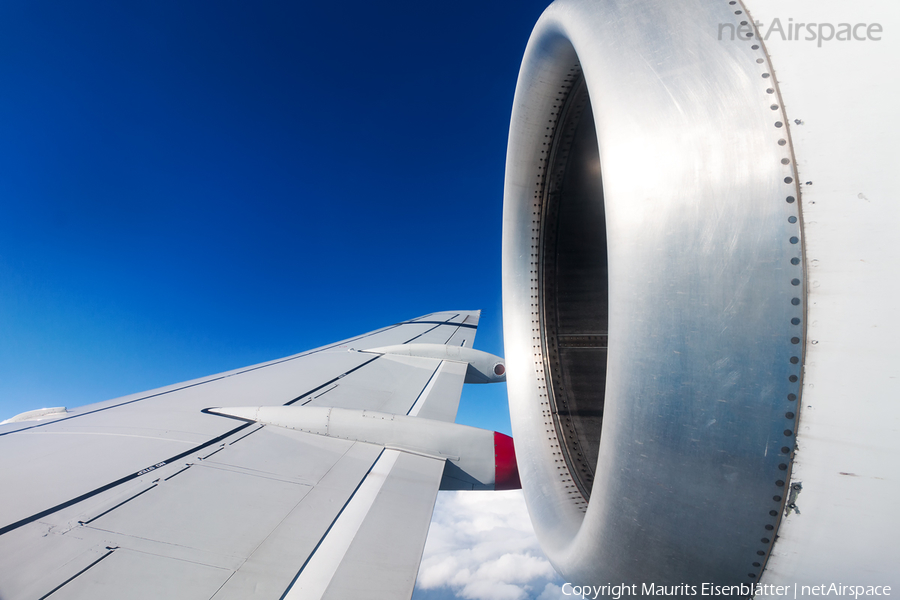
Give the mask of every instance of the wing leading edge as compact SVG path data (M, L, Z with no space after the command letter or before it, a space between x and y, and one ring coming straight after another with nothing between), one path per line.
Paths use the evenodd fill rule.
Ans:
M433 505L446 464L443 458L353 439L324 436L203 411L211 406L332 407L363 413L436 417L453 422L468 364L439 358L366 352L362 350L405 344L440 344L472 348L479 312L436 313L288 358L77 409L44 421L22 421L0 426L0 468L6 483L0 509L0 598L160 598L339 598L355 592L370 598L397 598L411 595Z

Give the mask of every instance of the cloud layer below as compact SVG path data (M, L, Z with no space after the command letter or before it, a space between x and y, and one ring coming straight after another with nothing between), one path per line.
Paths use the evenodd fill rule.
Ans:
M540 549L532 527L521 491L503 492L441 492L437 499L413 600L441 600L451 598L463 598L469 600L547 600L563 598L560 588L562 581Z

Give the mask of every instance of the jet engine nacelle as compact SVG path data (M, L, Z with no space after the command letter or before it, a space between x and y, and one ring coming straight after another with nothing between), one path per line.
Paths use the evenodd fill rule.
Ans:
M898 586L900 527L892 504L900 495L900 425L896 303L900 254L896 233L897 114L900 13L895 2L849 3L813 0L792 3L676 0L558 0L539 19L525 52L514 100L505 181L503 249L504 332L512 426L526 501L542 546L557 569L573 584L842 584ZM793 26L812 23L817 39Z

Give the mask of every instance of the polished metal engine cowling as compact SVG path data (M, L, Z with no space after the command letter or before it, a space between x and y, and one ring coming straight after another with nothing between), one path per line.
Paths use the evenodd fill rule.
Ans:
M769 59L742 4L726 0L576 0L555 2L538 21L523 59L513 108L505 184L503 250L504 331L512 423L525 495L539 538L552 563L571 581L582 583L733 584L756 582L764 566L787 497L801 374L805 301L798 189L787 122Z

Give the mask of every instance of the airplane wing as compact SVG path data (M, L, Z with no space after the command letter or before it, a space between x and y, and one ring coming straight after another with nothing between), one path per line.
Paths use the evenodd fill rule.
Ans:
M472 365L423 352L364 351L373 348L447 348L449 352L467 352L475 338L478 311L435 313L294 356L72 410L40 415L44 420L24 420L0 425L0 598L155 598L402 598L411 596L437 490L441 483L447 454L398 442L361 441L360 434L312 433L302 427L267 425L266 419L234 417L221 407L252 406L261 416L273 406L286 415L330 415L329 406L361 421L424 419L435 427L475 429L453 424L463 383Z

